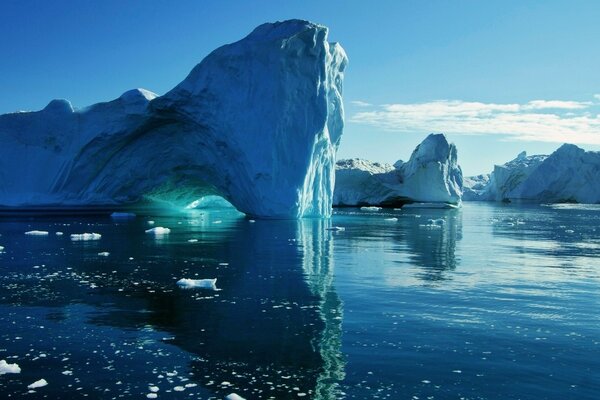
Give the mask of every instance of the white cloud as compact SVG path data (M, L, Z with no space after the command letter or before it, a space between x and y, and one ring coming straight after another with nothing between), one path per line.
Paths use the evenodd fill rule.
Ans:
M358 100L354 100L356 101L351 101L351 105L352 104L359 107L369 107L373 105L370 103Z
M437 100L431 102L408 104L389 104L377 106L372 110L355 113L349 120L353 123L370 125L386 130L400 132L442 132L454 134L491 134L508 135L511 139L551 142L566 142L584 144L600 144L600 110L592 111L599 106L589 102L550 100L536 100L523 104L511 103L507 104L472 102L457 100Z

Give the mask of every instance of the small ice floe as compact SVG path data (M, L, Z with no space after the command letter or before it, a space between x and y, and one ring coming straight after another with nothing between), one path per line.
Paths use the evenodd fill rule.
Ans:
M419 225L420 227L429 228L440 228L445 225L446 221L444 219L440 218L441 219L428 219L428 223Z
M573 234L574 232L574 230L568 229L564 231L566 232L565 233L569 234Z
M394 217L390 217L392 218L385 218L385 221L393 222L397 222L398 220L398 218Z
M83 233L81 234L71 234L70 237L72 241L91 241L100 240L101 238L101 234L95 233Z
M225 400L244 400L246 399L242 397L235 393L231 393L225 397Z
M110 253L105 251L104 252L100 252L99 251L98 256L107 257L111 254Z
M57 236L62 236L63 234L63 232L58 231L54 234Z
M145 396L149 399L155 399L159 396L155 393L149 393Z
M67 370L63 371L62 370L62 374L66 376L71 376L73 375L73 371Z
M111 218L120 219L126 219L135 218L136 216L136 214L135 213L123 212L114 212L110 214Z
M12 373L13 374L17 374L21 372L21 369L18 364L15 363L11 364L8 363L4 360L0 360L0 375Z
M150 225L154 225L156 223L154 222L156 221L150 220L146 222Z
M46 236L48 235L48 231L34 230L26 232L25 231L25 235L36 236Z
M4 251L4 246L0 246L0 252Z
M217 278L211 279L190 279L184 278L177 281L177 285L181 288L186 289L190 289L197 288L204 289L217 290L216 285Z
M188 242L190 243L194 243L198 242L198 239L189 239Z
M345 231L345 227L335 226L331 226L333 227L327 227L326 230L333 231Z
M368 211L379 211L383 208L382 207L374 206L364 206L359 208L361 209L359 210Z
M150 386L149 387L149 391L153 393L155 393L159 391L160 390L159 387L158 387L154 385Z
M257 222L253 219L251 219L247 222L252 223L254 223Z
M185 390L185 387L181 386L175 386L173 389L174 391L181 392Z
M146 232L145 233L157 235L165 235L170 233L172 231L168 228L160 227L155 227L144 231Z
M27 386L28 389L34 389L43 387L48 385L48 383L45 379L41 379Z

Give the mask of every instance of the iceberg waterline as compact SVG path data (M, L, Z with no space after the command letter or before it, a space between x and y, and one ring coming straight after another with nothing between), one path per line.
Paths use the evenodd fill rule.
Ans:
M240 41L220 47L207 56L180 84L161 97L142 89L128 91L115 100L76 110L65 100L53 100L41 111L0 115L0 168L11 173L0 175L0 205L8 207L65 207L133 204L148 199L184 206L205 195L220 195L241 211L252 216L272 218L323 217L331 214L336 152L343 130L342 84L347 58L341 46L327 41L328 28L299 19L261 25Z

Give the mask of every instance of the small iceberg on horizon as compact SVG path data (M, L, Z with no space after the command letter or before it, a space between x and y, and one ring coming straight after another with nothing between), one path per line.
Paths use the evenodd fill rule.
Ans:
M95 233L83 233L81 234L71 234L70 237L72 241L91 241L100 240L101 238L101 234Z
M160 227L156 227L149 229L145 230L145 233L149 234L160 235L165 235L170 233L172 231L168 228Z
M49 234L48 231L34 230L26 232L25 231L25 235L34 236L46 236Z

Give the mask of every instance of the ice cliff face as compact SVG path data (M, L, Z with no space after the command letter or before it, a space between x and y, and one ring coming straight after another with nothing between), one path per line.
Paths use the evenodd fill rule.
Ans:
M478 190L479 194L471 199L476 200L508 201L559 202L600 203L600 152L587 152L575 145L565 144L549 156L528 156L523 152L515 159L501 166L496 166L483 190ZM465 185L470 185L472 181L465 180Z
M418 202L432 202L439 203L460 204L462 193L462 173L457 161L457 151L454 144L449 144L444 134L431 134L414 150L408 162L397 161L394 165L374 163L368 161L356 159L352 160L342 160L337 163L336 176L336 185L334 195L334 206L360 206L364 205L397 206L407 203Z
M261 25L244 39L215 50L193 69L186 79L162 97L141 89L128 91L116 100L76 110L66 100L54 100L42 111L0 115L0 206L39 206L122 205L149 199L162 200L179 205L185 205L205 195L221 195L241 211L253 216L279 218L331 215L335 154L343 131L342 81L347 58L340 45L327 42L327 27L304 21L293 20Z

